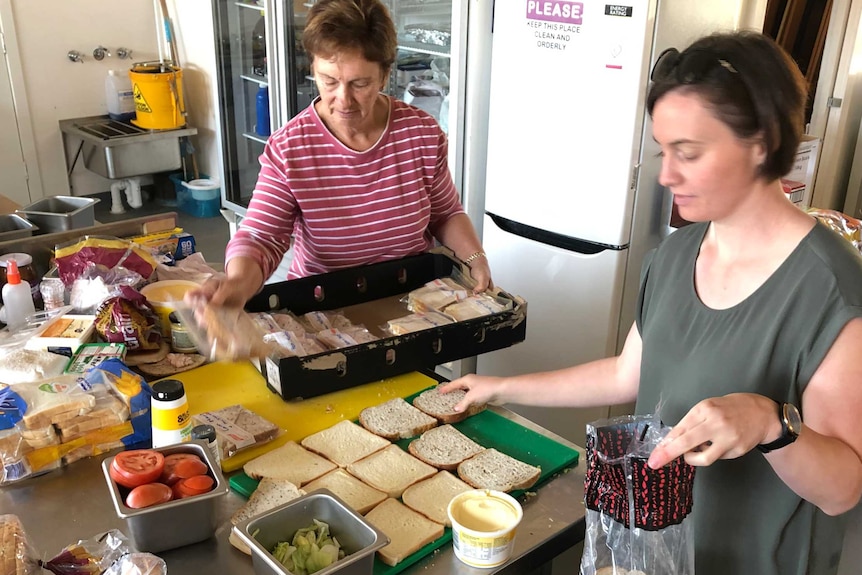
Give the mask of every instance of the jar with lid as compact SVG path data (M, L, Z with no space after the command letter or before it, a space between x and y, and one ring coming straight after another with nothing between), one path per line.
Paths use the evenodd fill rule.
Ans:
M32 256L26 253L7 253L0 256L0 291L7 282L6 275L8 261L13 258L18 266L18 270L22 280L29 284L32 298L36 309L42 309L42 297L39 289L40 279L35 270Z
M217 434L214 426L207 424L203 424L192 427L192 439L205 441L215 464L220 466L220 454L217 441Z
M187 442L191 439L192 421L186 396L182 382L175 379L164 379L152 384L153 394L151 400L152 444L154 448L180 443Z
M171 344L172 351L176 353L197 353L197 349L195 344L186 325L181 322L176 312L171 312L169 315Z

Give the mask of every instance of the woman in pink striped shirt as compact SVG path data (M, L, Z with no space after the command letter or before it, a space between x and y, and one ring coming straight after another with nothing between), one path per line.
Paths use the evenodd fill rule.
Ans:
M226 277L208 282L199 293L215 304L243 305L275 270L293 241L294 257L288 273L289 279L414 255L441 243L469 265L478 292L492 286L489 267L477 235L460 202L447 163L448 141L432 115L382 93L396 58L397 42L395 27L385 6L378 0L320 0L309 11L303 39L320 95L310 106L272 134L260 158L261 170L246 217L226 248Z

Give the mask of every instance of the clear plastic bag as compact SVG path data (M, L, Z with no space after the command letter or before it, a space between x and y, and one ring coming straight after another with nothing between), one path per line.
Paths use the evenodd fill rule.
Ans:
M694 575L694 543L692 522L685 520L691 511L693 500L694 469L680 457L661 469L653 470L647 464L650 453L671 428L664 427L656 416L624 416L593 422L587 426L587 466L585 484L586 528L580 575L634 575L642 573L650 575Z
M167 564L157 556L147 553L138 553L120 530L111 530L88 540L81 540L74 544L67 545L56 556L42 564L43 568L57 575L167 575Z
M862 221L841 212L834 210L811 208L807 212L848 241L858 250L862 253Z
M266 339L266 333L250 315L242 309L211 306L205 303L198 303L194 307L178 306L175 312L183 325L189 331L189 335L200 353L212 360L234 361L252 358L265 358L279 352L279 346L271 340Z
M12 514L0 514L0 553L0 575L36 575L41 572L36 554L29 542L21 522L17 516Z

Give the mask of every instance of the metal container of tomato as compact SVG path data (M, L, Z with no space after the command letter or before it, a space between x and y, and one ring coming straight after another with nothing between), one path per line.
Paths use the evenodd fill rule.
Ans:
M131 490L115 482L110 476L110 467L115 457L122 457L124 452L108 458L102 462L102 469L118 516L123 519L138 550L154 553L199 542L213 536L217 526L216 508L219 499L227 494L229 487L218 464L214 461L208 448L203 442L193 441L154 449L164 456L182 453L196 454L208 467L207 474L215 481L212 489L205 493L137 509L126 506L126 498Z

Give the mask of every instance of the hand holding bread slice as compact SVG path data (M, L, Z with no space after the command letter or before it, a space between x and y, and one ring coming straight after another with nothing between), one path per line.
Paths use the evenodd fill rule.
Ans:
M466 395L466 391L462 389L456 389L446 393L440 393L438 386L424 391L414 398L412 402L414 407L437 419L443 424L457 423L486 409L486 404L471 404L466 410L459 412L454 410L455 405L462 401Z

